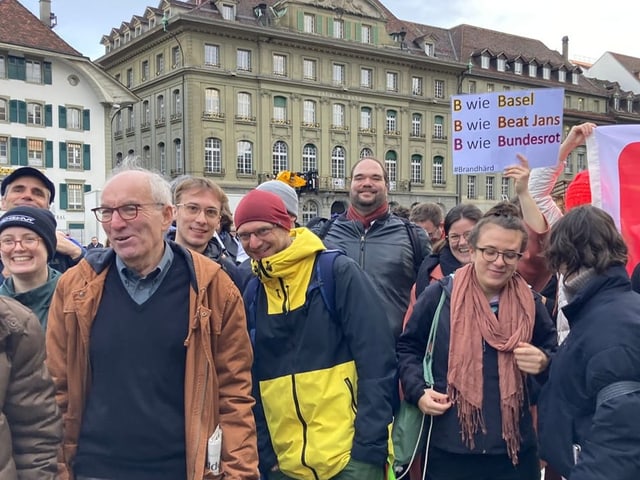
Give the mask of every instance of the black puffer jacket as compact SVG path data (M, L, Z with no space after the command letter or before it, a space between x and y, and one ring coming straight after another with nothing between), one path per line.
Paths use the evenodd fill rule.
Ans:
M36 316L27 308L15 300L4 296L0 298L0 480L54 480L57 476L57 455L62 441L62 423L60 414L56 404L54 386L45 364L45 344L44 333Z
M347 219L344 215L339 216L332 224L323 240L328 248L337 248L356 261L364 271L370 275L383 300L386 314L396 338L400 335L404 316L409 303L411 289L417 277L417 268L431 252L430 243L423 229L413 224L408 227L416 230L420 251L418 260L414 257L414 252L405 221L394 215L388 214L374 222L366 232L360 222Z
M632 291L624 266L610 267L605 273L594 278L562 309L570 325L570 333L558 350L551 367L548 382L543 388L539 401L539 431L541 456L563 476L578 480L637 480L640 475L640 391L617 396L597 406L596 399L599 391L611 384L622 381L640 381L640 295ZM581 452L578 463L574 466L572 444L581 445Z

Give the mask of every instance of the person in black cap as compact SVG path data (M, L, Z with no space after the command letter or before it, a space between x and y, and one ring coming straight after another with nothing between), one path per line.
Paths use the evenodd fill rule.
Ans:
M52 181L38 169L29 166L19 168L3 179L0 186L1 204L3 210L8 211L18 206L30 206L36 208L48 210L55 198L55 187ZM62 232L56 230L57 243L56 252L49 261L50 266L62 273L79 262L83 258L85 251L79 243L68 237Z
M0 217L0 254L4 267L11 274L0 287L0 295L4 295L14 298L29 308L38 316L41 326L46 329L47 316L52 296L61 273L50 267L47 262L54 256L56 249L56 219L50 211L27 206L14 208Z

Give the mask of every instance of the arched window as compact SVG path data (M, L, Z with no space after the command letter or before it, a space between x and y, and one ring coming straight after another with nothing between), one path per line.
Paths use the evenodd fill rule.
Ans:
M182 148L181 139L174 139L174 148L175 170L175 174L182 174L184 171L184 165L182 153Z
M245 92L241 92L237 94L237 115L240 119L245 120L251 120L252 118L251 98L251 94Z
M164 96L162 95L158 95L156 99L156 121L159 122L164 122L165 120L165 111Z
M422 135L422 115L418 113L414 113L412 116L412 123L411 136L416 137L421 137Z
M443 139L444 137L444 117L438 115L434 117L434 133L433 135L435 139Z
M287 99L282 96L274 96L273 113L273 121L277 123L282 123L286 122L287 118Z
M441 156L436 156L433 158L432 175L432 183L435 185L445 185L444 172L444 158Z
M216 115L220 113L220 93L218 89L212 88L205 88L205 102L204 109L205 115Z
M303 126L311 127L315 127L317 122L316 119L316 102L311 100L304 100L303 105Z
M181 116L182 112L181 97L181 93L179 89L175 89L172 93L172 115L177 116Z
M397 118L397 112L394 110L388 110L386 114L386 133L394 134L396 133L398 129Z
M305 172L318 169L317 162L317 147L313 144L307 144L303 147L302 158L302 168L303 172Z
M158 157L159 169L162 174L166 174L166 154L165 143L161 141L158 145Z
M388 174L389 182L389 190L396 190L397 174L397 155L395 151L391 150L386 153L385 158L385 166L387 170Z
M422 156L418 154L411 155L411 172L410 181L413 183L423 183L423 163Z
M372 115L372 109L368 107L361 107L360 124L360 129L364 131L369 131L373 128Z
M211 137L205 139L204 146L204 161L205 173L222 173L221 139Z
M288 147L286 143L282 141L278 141L274 143L272 155L273 163L273 174L276 175L282 171L288 170Z
M253 146L251 142L247 141L237 141L237 173L244 175L251 175L255 173L253 167Z
M318 205L315 201L309 200L304 202L302 212L302 225L306 225L311 219L319 215L319 209Z
M337 179L344 179L346 176L346 150L341 146L337 146L332 149L331 164L331 174L332 178Z
M362 149L360 153L360 158L369 158L374 156L373 153L373 152L370 148L366 148L366 147Z

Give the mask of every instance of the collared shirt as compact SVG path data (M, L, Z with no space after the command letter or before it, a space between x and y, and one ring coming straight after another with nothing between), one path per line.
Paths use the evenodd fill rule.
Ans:
M174 253L168 244L164 241L164 254L156 268L144 277L139 276L137 273L127 267L119 256L116 255L116 266L121 280L126 290L134 301L140 305L149 299L157 289L166 275L171 265L174 258Z

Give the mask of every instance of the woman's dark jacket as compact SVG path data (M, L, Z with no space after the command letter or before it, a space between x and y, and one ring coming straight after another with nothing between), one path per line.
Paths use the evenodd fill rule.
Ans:
M635 480L640 478L640 392L619 395L597 406L596 399L599 392L610 384L621 381L640 381L640 295L632 291L627 274L623 266L615 266L594 278L562 309L571 327L569 335L559 348L549 373L549 379L542 391L539 402L539 429L541 457L549 462L560 474L571 479L588 480ZM582 446L578 464L574 466L573 443Z
M423 361L431 324L443 289L446 295L436 333L436 341L434 347L432 369L436 391L446 394L448 366L450 333L450 302L453 277L447 277L427 287L419 297L411 317L397 344L397 351L400 377L406 401L416 405L427 387L423 374ZM454 405L442 415L433 417L433 425L431 445L451 453L462 454L478 453L495 454L507 454L506 444L502 437L497 351L483 340L483 412L487 434L479 433L475 435L475 448L471 451L462 440L456 405ZM531 344L541 349L550 357L557 345L557 339L555 327L538 295L531 291L535 299L535 322ZM521 452L537 444L525 394L525 403L521 410L520 432L521 438ZM543 381L546 371L534 378Z

